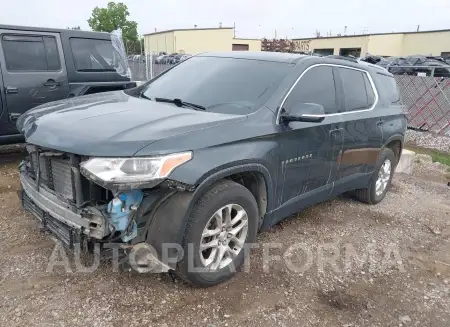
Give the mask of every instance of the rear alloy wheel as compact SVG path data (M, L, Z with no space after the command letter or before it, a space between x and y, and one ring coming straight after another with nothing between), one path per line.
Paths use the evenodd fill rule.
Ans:
M390 160L390 159L387 158L383 163L378 173L378 178L376 181L375 187L375 191L377 196L381 196L386 189L390 180L392 164Z
M254 242L256 238L258 223L258 209L256 201L251 192L241 184L228 180L222 180L207 190L195 204L190 214L185 232L183 243L184 256L177 265L176 273L186 281L197 286L206 287L218 284L232 277L243 264L246 254L245 245Z
M381 151L376 164L374 172L372 176L369 184L367 188L363 189L359 189L355 191L355 195L357 199L363 202L370 204L375 204L381 201L385 196L390 187L393 176L394 171L397 161L394 153L390 148L386 148Z

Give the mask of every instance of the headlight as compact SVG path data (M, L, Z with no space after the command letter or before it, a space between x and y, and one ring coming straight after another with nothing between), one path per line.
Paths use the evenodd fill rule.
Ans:
M156 157L117 158L92 158L80 164L82 173L89 178L102 180L103 182L116 184L125 183L145 182L155 180L162 179L166 177L177 167L192 159L192 152L183 152L164 156Z

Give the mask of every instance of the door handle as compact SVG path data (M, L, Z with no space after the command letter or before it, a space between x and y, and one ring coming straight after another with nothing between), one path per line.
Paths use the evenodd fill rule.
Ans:
M11 121L15 121L22 115L19 113L12 113L10 114L9 115Z
M48 79L47 81L42 84L45 86L52 87L57 86L59 86L63 83L59 81L55 81L54 79Z
M6 89L6 94L13 94L18 93L18 88L16 87L7 86Z
M384 124L384 120L381 120L377 122L376 125L379 126L383 125Z

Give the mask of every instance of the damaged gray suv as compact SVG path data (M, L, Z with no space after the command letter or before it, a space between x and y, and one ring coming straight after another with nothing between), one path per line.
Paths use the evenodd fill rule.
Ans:
M86 96L49 103L29 111L20 117L17 128L25 135L29 155L20 165L21 199L24 208L34 214L43 225L68 245L114 244L128 254L134 249L147 244L152 253L137 259L138 265L153 264L161 271L174 271L183 279L197 286L211 286L230 278L244 262L246 245L255 242L257 234L302 209L346 192L369 204L375 204L383 199L390 186L394 170L401 154L406 127L406 118L393 76L383 68L349 59L304 56L295 54L234 52L230 53L210 53L192 57L137 88Z

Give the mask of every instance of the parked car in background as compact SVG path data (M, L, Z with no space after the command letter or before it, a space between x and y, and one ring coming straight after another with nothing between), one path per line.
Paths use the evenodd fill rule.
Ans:
M447 78L450 77L450 65L446 60L440 57L431 56L413 55L415 56L399 57L392 57L384 58L375 64L387 69L390 72L395 75L416 75L436 77L443 77Z
M121 41L113 34L64 29L56 29L0 25L0 144L13 143L23 141L23 137L16 128L16 120L29 109L47 102L89 94L130 88L136 86L130 79L126 56L120 45Z
M300 210L350 190L358 200L375 205L385 197L402 151L406 129L406 117L393 75L381 67L354 60L264 52L202 53L183 62L141 86L129 90L112 92L44 105L29 111L19 119L18 126L26 136L29 156L20 166L21 196L22 205L68 245L112 242L127 252L150 247L154 250L133 257L141 267L153 267L157 272L173 270L183 279L197 286L210 286L227 280L240 268L246 255L245 246L255 242L257 234Z
M183 61L193 56L189 54L185 54L181 56L180 61Z
M141 54L142 55L138 55L136 60L141 63L145 63L146 61L145 55Z
M172 54L165 56L161 62L163 64L173 64L174 61L176 56L178 56L178 53L172 53Z
M160 64L161 64L165 63L165 59L169 56L167 55L161 55L157 57L155 61L155 63Z
M180 54L178 55L177 55L173 57L172 58L172 59L170 63L173 64L177 64L193 56L189 55L190 54Z
M179 54L174 56L173 56L170 61L169 64L176 64L180 62L182 57L183 57L183 54Z

